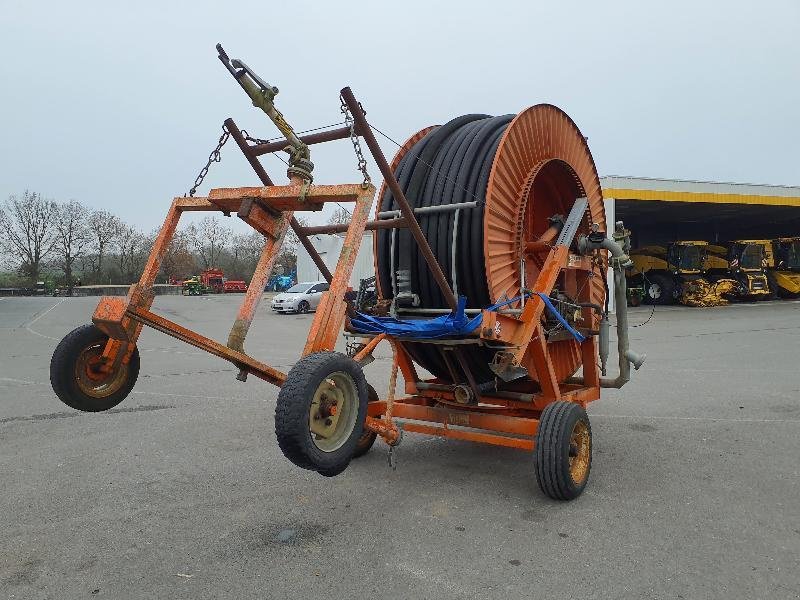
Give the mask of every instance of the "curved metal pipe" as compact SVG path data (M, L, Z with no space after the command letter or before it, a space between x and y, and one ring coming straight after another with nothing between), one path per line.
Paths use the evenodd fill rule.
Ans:
M646 360L646 354L639 354L631 350L629 346L627 308L627 290L625 272L625 268L631 264L631 260L623 248L628 246L628 232L624 229L623 222L617 222L613 240L605 237L592 239L592 235L579 237L578 246L580 253L587 253L597 249L604 249L609 251L613 257L610 262L614 272L614 288L617 325L617 339L619 370L617 377L600 377L600 386L604 388L620 388L630 380L630 365L637 371ZM606 361L602 359L608 356L608 334L600 336L600 354L604 373ZM584 384L584 377L573 377L568 379L567 383ZM607 323L607 315L601 323L601 333L603 329L603 322Z

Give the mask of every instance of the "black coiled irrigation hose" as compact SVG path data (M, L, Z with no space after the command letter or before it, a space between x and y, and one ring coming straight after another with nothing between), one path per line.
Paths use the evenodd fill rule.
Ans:
M417 215L420 225L448 281L453 285L452 267L455 261L458 293L467 297L469 308L483 308L491 303L486 277L483 238L484 207L489 175L501 137L514 116L464 115L432 130L411 148L400 161L395 173L401 188L412 207L416 208L477 201L478 207L460 211L457 241L454 258L452 243L456 216L455 211ZM408 230L398 229L392 262L392 230L377 230L377 253L378 275L384 296L390 298L393 293L391 268L410 272L411 290L420 297L420 308L448 308L417 245ZM450 381L453 377L439 346L415 343L406 345L414 360L437 377ZM494 376L488 367L493 352L472 345L463 347L462 351L469 367L478 382L490 381ZM388 187L380 200L380 211L398 210L397 203ZM456 359L450 359L455 371L459 372Z

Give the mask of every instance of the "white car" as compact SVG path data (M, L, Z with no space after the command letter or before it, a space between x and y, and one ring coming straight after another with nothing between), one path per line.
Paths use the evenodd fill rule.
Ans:
M278 294L272 299L271 306L272 310L281 313L295 312L298 313L305 313L316 309L322 297L323 293L329 289L329 284L325 282L304 282L295 285L284 292Z

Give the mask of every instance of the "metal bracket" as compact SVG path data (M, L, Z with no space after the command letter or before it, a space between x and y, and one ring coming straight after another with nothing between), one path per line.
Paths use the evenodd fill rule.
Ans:
M510 382L525 376L529 376L528 370L518 364L514 364L514 353L507 351L497 351L493 357L492 361L488 366L496 375L506 382Z
M556 245L561 245L570 247L580 226L588 207L588 200L585 196L576 200L572 208L556 241Z
M387 456L388 463L390 467L393 471L396 471L397 465L397 450L403 438L403 431L402 427L397 426L398 436L394 443L389 445Z

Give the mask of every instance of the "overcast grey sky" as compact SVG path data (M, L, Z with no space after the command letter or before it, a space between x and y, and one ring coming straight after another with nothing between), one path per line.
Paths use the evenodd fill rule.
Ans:
M540 102L554 103L569 113L587 137L601 175L608 174L800 185L800 3L796 0L748 2L473 2L469 1L207 2L48 2L0 0L1 93L0 198L29 189L58 200L77 199L92 207L105 208L147 231L160 224L171 197L185 193L218 137L222 121L229 116L259 137L272 137L276 130L250 102L217 61L214 44L221 41L231 56L241 58L281 91L276 103L297 130L339 121L338 89L350 84L374 124L400 141L418 129L468 112L509 113ZM346 141L313 148L317 182L358 182L353 153ZM231 141L202 188L258 184L254 175ZM268 170L283 181L286 168L273 157L264 157ZM386 142L382 146L389 157L396 150Z

